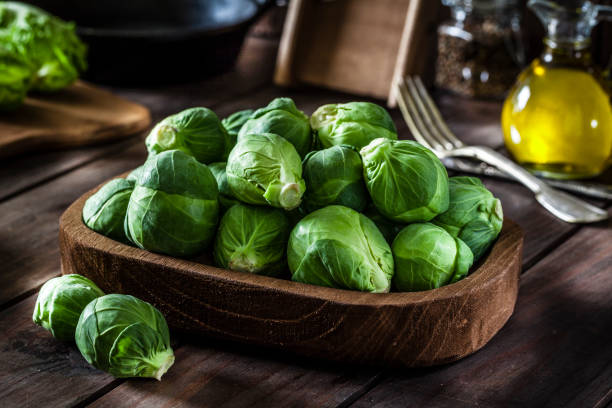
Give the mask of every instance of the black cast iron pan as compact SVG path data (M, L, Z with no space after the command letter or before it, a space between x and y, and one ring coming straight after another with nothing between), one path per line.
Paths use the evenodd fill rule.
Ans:
M202 78L229 70L235 62L249 27L270 4L270 0L108 0L100 1L78 0L31 0L30 2L63 19L76 22L78 34L88 46L88 70L84 77L95 82L130 85L154 84L181 82Z

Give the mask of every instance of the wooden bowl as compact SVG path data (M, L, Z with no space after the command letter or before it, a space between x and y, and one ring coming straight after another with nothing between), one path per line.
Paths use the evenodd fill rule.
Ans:
M127 293L152 303L161 310L172 328L213 337L286 350L303 355L345 362L407 367L436 365L460 359L483 347L500 329L512 314L517 296L522 254L523 233L516 223L506 219L499 237L485 261L466 278L454 284L423 292L375 294L321 287L274 278L221 269L197 262L156 254L116 242L91 230L83 224L81 214L84 203L95 189L80 198L67 209L60 219L60 241L62 274L77 273L89 277L108 293Z

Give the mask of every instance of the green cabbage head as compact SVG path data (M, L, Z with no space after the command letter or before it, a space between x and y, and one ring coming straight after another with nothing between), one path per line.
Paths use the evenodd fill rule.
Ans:
M33 77L33 68L27 59L17 52L11 51L4 46L0 45L0 110L11 110L16 108L22 104L25 98Z
M88 303L104 294L92 281L85 277L77 274L70 274L50 279L41 288L34 308L33 319L34 323L41 326L50 332L56 339L65 341L74 340L76 327L81 313Z
M377 209L386 217L394 221L406 223L428 221L448 209L449 199L448 176L445 168L438 158L429 150L416 142L405 140L397 141L379 138L374 140L360 151L363 161L365 182L371 197Z
M363 168L361 158L358 152L349 146L333 146L327 149L311 152L307 155L303 163L303 175L306 185L306 192L304 198L304 206L306 211L310 212L328 205L336 204L346 206L360 212L365 209L369 198L363 179Z
M247 109L245 110L237 111L225 118L221 121L223 126L233 139L236 140L239 132L242 127L246 121L250 118L254 111L251 109Z
M416 223L407 226L399 233L391 246L395 263L395 274L393 278L394 287L399 291L405 292L416 291L422 291L437 288L447 284L456 282L466 276L473 262L473 254L467 245L461 240L452 236L443 229L430 223Z
M134 188L134 181L121 178L117 178L110 181L103 186L85 202L82 215L84 223L91 229L101 234L118 241L128 243L124 228L125 217L131 194Z
M132 377L148 377L160 380L162 376L174 363L174 355L170 343L169 330L164 316L152 305L129 295L111 294L93 300L84 309L78 321L75 337L76 343L82 355L90 364L119 378Z
M86 68L86 47L77 37L74 24L65 22L34 6L18 2L0 2L0 43L10 48L28 60L34 69L34 76L31 88L38 91L55 91L70 85Z
M181 257L191 256L203 251L212 240L217 226L219 209L217 182L208 167L182 151L170 150L151 157L146 161L142 172L137 179L135 187L130 197L125 220L125 229L128 239L140 248L155 252Z
M213 254L216 264L221 267L244 272L274 276L278 276L287 270L286 263L286 248L291 228L287 213L281 209L243 204L236 204L225 213L221 221L215 241Z
M240 138L229 156L226 170L227 180L234 197L245 203L260 205L269 205L287 210L292 210L300 205L305 189L305 183L302 177L302 165L300 157L293 145L283 138L274 134L250 134Z
M345 144L360 149L376 138L385 138L393 140L398 139L396 128L391 117L383 107L369 102L350 102L342 104L329 104L319 107L312 115L310 119L311 126L314 131L317 145L322 148L328 148L332 146Z
M389 292L394 269L393 257L389 246L375 224L365 216L348 207L332 205L313 212L302 219L294 228L291 233L288 246L288 264L294 281L329 287L370 292Z
M443 228L452 235L459 238L467 244L473 252L476 261L484 254L500 232L503 224L503 213L501 204L483 184L480 179L472 177L450 177L449 182L450 198L448 210L434 218L433 223Z
M205 164L226 160L235 143L235 139L225 130L216 114L210 109L202 107L195 107L180 112L164 119L155 126L147 137L145 142L148 150L151 155L157 154L169 150L180 150L194 157L200 162Z
M238 135L238 139L250 134L254 134L271 133L279 135L289 141L295 148L302 158L311 150L312 144L312 135L308 117L301 111L296 106L292 99L288 98L276 98L265 107L255 111L241 128Z
M218 162L207 165L211 171L217 182L218 187L219 191L219 201L221 212L225 212L233 205L240 202L236 199L235 199L227 181L226 171L227 163L225 162Z

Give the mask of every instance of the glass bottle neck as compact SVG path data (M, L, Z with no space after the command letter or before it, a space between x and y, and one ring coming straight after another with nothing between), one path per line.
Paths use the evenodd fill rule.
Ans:
M561 42L553 40L549 37L544 38L545 48L540 57L541 61L548 65L560 65L564 66L585 68L590 67L592 63L591 56L590 41L589 40L578 43L576 42Z

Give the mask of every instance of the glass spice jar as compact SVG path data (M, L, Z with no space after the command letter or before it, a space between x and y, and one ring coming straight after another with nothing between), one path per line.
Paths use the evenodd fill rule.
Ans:
M441 24L438 29L438 50L435 80L436 86L464 96L480 98L502 98L512 85L525 61L525 55L520 35L521 14L518 0L442 0L443 5L450 7L451 19Z

